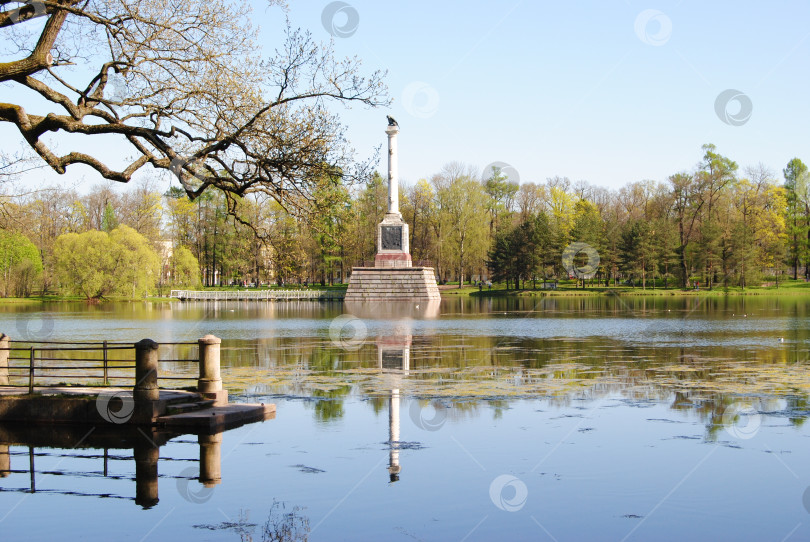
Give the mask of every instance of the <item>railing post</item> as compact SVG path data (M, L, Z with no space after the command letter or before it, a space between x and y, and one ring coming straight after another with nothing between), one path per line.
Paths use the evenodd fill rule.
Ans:
M0 478L4 478L8 477L11 473L11 468L9 448L9 444L0 444Z
M200 458L199 463L200 471L199 480L205 487L210 488L221 483L221 455L222 433L210 435L206 435L202 434L198 435L199 450Z
M29 394L34 394L34 380L35 374L34 376L35 366L35 352L34 347L30 347L29 370Z
M0 332L0 386L5 385L9 385L9 376L10 338L6 335Z
M106 339L103 343L103 370L104 384L105 386L109 385L108 376L108 357L107 342Z
M133 418L136 423L151 423L158 414L157 405L159 397L158 380L158 343L148 339L143 339L134 345L136 354L135 369L135 376L136 380L133 390L133 396L135 409Z
M221 339L210 334L203 337L198 340L199 350L199 360L200 376L198 382L198 391L207 398L214 399L217 405L227 404L228 391L223 390L220 369L220 351Z
M150 440L144 439L139 439L136 443L133 449L133 454L135 462L136 496L135 503L145 509L149 509L158 504L159 500L158 483L158 470L159 448L153 444Z

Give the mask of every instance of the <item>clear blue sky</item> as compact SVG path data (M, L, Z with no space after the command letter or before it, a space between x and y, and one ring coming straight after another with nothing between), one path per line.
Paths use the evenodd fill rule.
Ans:
M513 165L523 181L542 181L556 174L610 188L643 179L664 180L672 173L693 168L701 156L701 145L710 142L743 167L762 162L781 177L781 169L795 155L810 163L810 2L665 1L661 2L613 1L543 2L530 0L498 2L471 1L350 1L333 17L334 25L348 35L334 38L338 56L358 55L368 70L384 68L394 105L389 111L355 108L341 113L360 157L385 141L385 113L390 113L400 122L400 176L408 183L437 172L446 162L459 161L481 168L496 160ZM323 11L329 1L291 0L288 13L293 25L310 29L318 41L332 38L323 23ZM261 42L269 51L280 43L284 13L255 1L255 22L261 26ZM719 119L714 102L727 89L738 89L751 103L750 117L738 101L731 101L724 110L730 124ZM101 179L77 167L69 178L93 185ZM17 134L5 128L0 133L4 140Z
M451 159L483 167L496 160L514 165L522 181L541 181L555 174L614 188L641 179L664 180L670 174L692 167L701 157L701 144L711 142L742 166L762 162L778 173L794 155L810 163L810 2L675 1L667 2L609 1L568 2L510 1L434 1L378 2L356 0L348 3L356 10L359 21L354 35L335 39L338 52L361 56L369 67L388 68L390 89L395 101L391 112L400 123L401 176L410 181L429 176ZM382 113L354 110L349 116L352 139L360 150L384 141ZM716 97L726 89L738 89L750 98L752 110L748 121L738 126L723 123L715 112ZM321 10L330 2L292 2L290 16L295 24L311 28L317 36L330 37L321 24ZM431 88L416 93L413 106L406 91L415 81L429 84ZM640 18L640 38L636 21L648 9L664 14ZM726 110L732 115L739 113L740 104L733 100ZM346 12L337 14L339 27L348 19Z

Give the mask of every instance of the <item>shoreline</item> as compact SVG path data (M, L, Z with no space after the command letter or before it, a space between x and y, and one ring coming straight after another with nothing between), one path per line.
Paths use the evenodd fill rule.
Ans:
M501 287L481 290L474 286L466 286L459 288L455 285L446 285L440 286L442 297L498 298L543 297L721 297L756 296L789 297L810 296L810 283L798 282L788 282L779 287L754 287L743 289L738 287L705 289L659 288L654 289L650 288L644 289L624 286L618 287L591 287L583 289L564 286L557 289L513 289L507 290ZM87 304L148 302L153 303L172 303L177 298L154 296L136 299L113 296L98 300L72 296L44 295L25 298L11 297L0 297L0 305L38 305L49 303L81 302ZM325 288L307 288L316 291L335 291L343 288L333 286ZM219 291L223 289L211 288L202 290Z

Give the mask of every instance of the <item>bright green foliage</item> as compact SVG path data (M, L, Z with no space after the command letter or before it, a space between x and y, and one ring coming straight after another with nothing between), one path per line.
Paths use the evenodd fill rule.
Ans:
M484 186L485 191L489 197L488 208L490 215L490 234L499 227L501 218L511 209L516 195L519 189L519 185L515 182L510 182L508 176L504 175L500 167L493 166L491 172L485 172L490 175L485 179Z
M509 287L510 281L517 289L520 285L520 281L531 280L536 278L538 274L544 275L544 255L548 253L551 238L546 214L541 213L522 222L510 229L501 228L496 234L493 246L489 253L488 265L492 274L492 278L497 281L505 281Z
M648 222L641 220L633 220L626 225L621 235L621 240L619 244L621 267L633 280L641 279L642 289L646 289L646 283L651 274L653 279L657 265L656 254L656 247L653 241L653 230Z
M63 289L68 293L82 295L89 299L94 298L98 299L108 295L120 295L134 298L148 295L158 280L160 264L158 255L144 237L128 226L120 226L110 233L94 230L79 234L71 233L58 236L54 248L55 269Z
M465 276L474 262L483 262L489 246L488 239L488 224L482 218L486 214L488 198L481 183L467 176L460 176L451 180L449 184L441 189L443 205L438 218L442 223L442 230L446 236L446 252L451 263L449 268L454 270L460 281L460 288Z
M0 294L4 297L11 295L26 297L30 295L35 281L41 274L43 270L43 265L39 252L34 244L26 237L18 233L5 232L0 230Z
M108 202L104 209L101 224L101 230L105 232L110 232L118 227L119 223L116 215L114 207Z
M786 191L786 211L789 258L793 268L794 279L798 277L798 271L800 264L804 262L807 270L805 276L810 278L810 228L810 189L808 181L808 168L799 158L793 158L783 171L785 182L784 186Z
M200 276L200 267L197 259L187 247L179 246L174 249L170 260L171 276L172 283L175 287L190 289L199 287L201 283Z

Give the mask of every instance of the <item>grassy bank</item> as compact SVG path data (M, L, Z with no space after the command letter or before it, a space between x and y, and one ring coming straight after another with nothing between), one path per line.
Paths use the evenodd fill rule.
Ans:
M40 295L25 298L7 297L0 297L0 305L33 305L54 302L76 302L95 303L118 302L146 302L166 303L174 300L168 296L171 289L164 289L163 296L151 296L144 298L132 298L124 296L109 296L99 300L89 300L80 296ZM202 287L195 289L202 291L238 291L293 290L334 291L345 291L348 285L344 284L322 286L318 285L310 285L306 287L299 285L292 285L281 288L276 286L259 288L260 289L234 286L212 287Z
M625 286L607 287L602 286L577 287L572 283L561 281L555 289L542 290L540 282L536 290L530 287L523 289L506 289L504 284L494 284L491 290L485 287L480 290L477 286L449 287L443 286L441 290L442 296L500 297L509 296L527 296L550 297L603 296L713 296L717 297L751 295L785 296L810 295L810 283L790 280L782 283L778 286L736 287L717 287L710 289L684 289L679 287L659 288L646 288Z
M557 297L624 296L754 296L758 295L777 296L810 296L810 282L788 280L777 285L742 288L738 287L716 287L712 289L683 289L679 287L659 288L647 288L624 286L608 287L600 286L576 287L572 281L560 281L556 289L542 289L542 283L538 282L536 290L530 286L523 289L506 289L504 283L494 284L491 289L466 285L459 289L457 285L450 284L441 286L441 296L500 297L522 296L533 297ZM24 298L0 298L0 305L33 305L51 302L88 302L85 298L77 296L67 296L47 295ZM167 303L174 300L168 297L168 289L162 297L156 296L135 299L115 296L105 298L99 302L140 302ZM262 288L258 290L312 290L345 291L348 284L338 284L330 286L310 285L306 287L295 285L282 288L274 287ZM228 291L255 290L251 288L235 287L198 288L204 291Z

